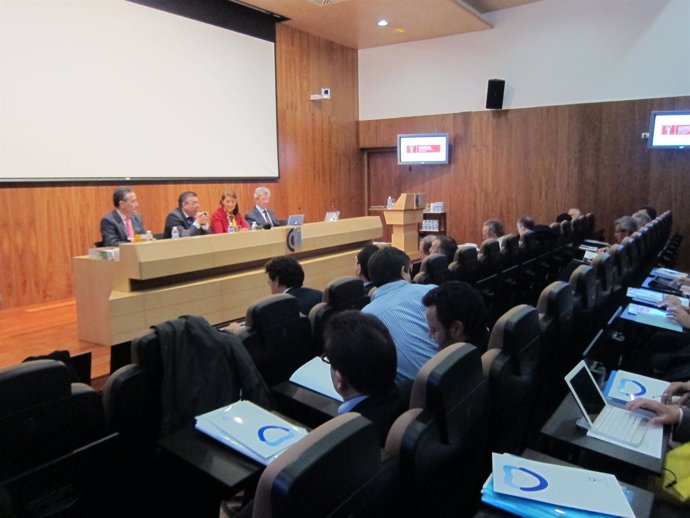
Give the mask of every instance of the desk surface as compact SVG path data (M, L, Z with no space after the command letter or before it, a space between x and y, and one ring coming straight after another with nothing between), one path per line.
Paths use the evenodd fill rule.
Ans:
M196 468L225 487L230 495L248 487L256 482L263 471L264 466L194 429L183 429L159 440L159 446L170 454Z
M295 420L313 428L321 424L338 415L338 409L341 403L336 400L296 384L289 381L285 381L271 388L276 396L279 412L284 414Z
M668 427L664 430L662 452L661 458L656 458L601 440L586 436L586 432L576 426L576 422L582 415L572 395L568 394L552 416L541 429L541 433L548 438L567 443L581 449L590 451L645 470L659 475L663 469L663 461L669 438L669 432Z
M654 501L654 494L646 490L623 483L621 483L634 513L637 518L647 518L651 516L652 508ZM522 457L536 461L549 463L564 466L577 467L572 464L539 452L528 449L523 452ZM497 518L513 516L513 514L499 509L482 502L479 509L473 518Z

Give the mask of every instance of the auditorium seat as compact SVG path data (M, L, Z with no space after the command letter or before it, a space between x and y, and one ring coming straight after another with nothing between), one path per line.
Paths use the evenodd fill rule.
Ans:
M316 304L311 310L309 316L313 339L313 353L317 355L321 354L323 350L323 335L326 323L331 316L337 312L349 309L360 309L370 302L369 296L364 293L364 285L362 280L354 276L346 276L335 279L326 286L323 296L323 302Z
M479 264L477 260L477 250L475 246L467 245L459 247L455 254L453 262L449 265L449 269L453 274L456 280L468 282L471 284L476 285L479 272Z
M53 360L36 360L0 369L0 449L2 453L0 461L0 480L5 480L103 437L107 434L105 416L100 395L88 385L81 383L71 383L70 372L63 363Z
M574 346L572 333L574 322L574 310L572 288L570 284L562 281L555 281L545 288L540 295L536 308L538 312L542 339L542 352L539 361L538 381L539 389L538 402L536 406L535 422L539 427L550 415L561 401L566 392L566 386L563 381L564 377L573 365L579 361L580 357Z
M575 316L575 322L574 335L581 345L588 343L595 328L598 328L601 321L607 316L604 312L596 313L596 297L598 281L594 270L591 266L585 265L580 265L573 272L570 277L569 282L573 289Z
M470 344L457 343L445 348L429 360L415 376L410 401L410 409L397 419L390 430L385 449L399 461L402 516L473 516L479 496L479 489L487 473L488 451L485 447L487 383L482 374L479 351Z
M417 284L434 284L439 285L452 278L448 267L449 265L447 256L443 254L434 254L425 258L422 263L418 274L414 277L413 282Z
M266 468L259 479L253 503L241 511L239 516L252 516L256 518L278 518L377 517L400 516L397 507L398 500L395 461L381 451L377 430L370 421L356 413L347 413L336 417L311 431L308 435L286 450L270 464Z
M513 308L500 317L492 329L487 352L481 357L483 372L489 383L489 446L492 451L518 454L524 449L535 406L535 396L538 389L537 383L538 365L542 345L538 311L533 307L523 304Z
M295 297L285 294L276 294L262 298L247 309L246 322L247 331L239 337L242 341L264 379L270 387L287 380L294 371L315 355L309 318L300 316L298 302Z

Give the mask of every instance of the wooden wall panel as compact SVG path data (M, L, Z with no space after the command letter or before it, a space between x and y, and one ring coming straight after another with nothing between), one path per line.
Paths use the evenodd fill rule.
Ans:
M584 104L368 121L360 122L360 147L378 151L368 153L369 194L373 203L379 203L396 187L396 192L426 192L428 201L444 201L448 215L448 232L460 242L480 242L482 221L494 216L504 221L507 232L514 232L516 218L527 213L540 222L552 222L557 214L575 206L595 214L598 228L605 229L607 239L613 239L612 228L614 219L649 204L661 211L671 209L674 213L674 229L685 236L679 266L690 270L690 223L686 216L687 201L690 197L690 150L648 150L640 134L648 130L650 111L690 108L690 97L670 98ZM452 164L439 166L397 166L395 145L397 133L431 132L450 131L453 143Z
M307 222L321 220L327 210L339 209L343 218L365 215L364 200L365 192L358 138L357 52L353 50L278 24L276 52L280 180L267 183L273 191L272 205L282 217L292 213L305 213ZM72 295L71 257L85 254L94 241L100 240L98 223L103 214L112 209L113 184L34 184L0 185L0 205L3 209L5 225L0 241L0 306L6 308L65 298ZM189 182L132 183L140 203L140 212L147 228L155 232L162 231L166 213L175 207L178 194L186 189L196 191L204 208L212 210L217 206L220 192L229 185L222 182L198 182L190 178ZM237 191L241 210L247 210L252 202L252 193L258 182L231 183ZM321 87L332 88L332 100L315 103L309 100L309 94L320 92Z

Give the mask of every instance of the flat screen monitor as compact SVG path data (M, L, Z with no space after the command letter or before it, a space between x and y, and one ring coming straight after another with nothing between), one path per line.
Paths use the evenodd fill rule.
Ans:
M663 148L690 149L690 110L684 110L682 111L658 111L652 112L651 117L648 145L649 148Z
M447 164L449 161L449 137L447 133L435 133L433 134L402 134L398 135L398 143L397 147L398 155L398 164L402 165L421 164Z

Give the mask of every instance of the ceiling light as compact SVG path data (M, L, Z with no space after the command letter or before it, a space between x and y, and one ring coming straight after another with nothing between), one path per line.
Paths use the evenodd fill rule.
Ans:
M377 23L378 26L383 27L387 26L388 25L388 21L385 19L380 19Z

